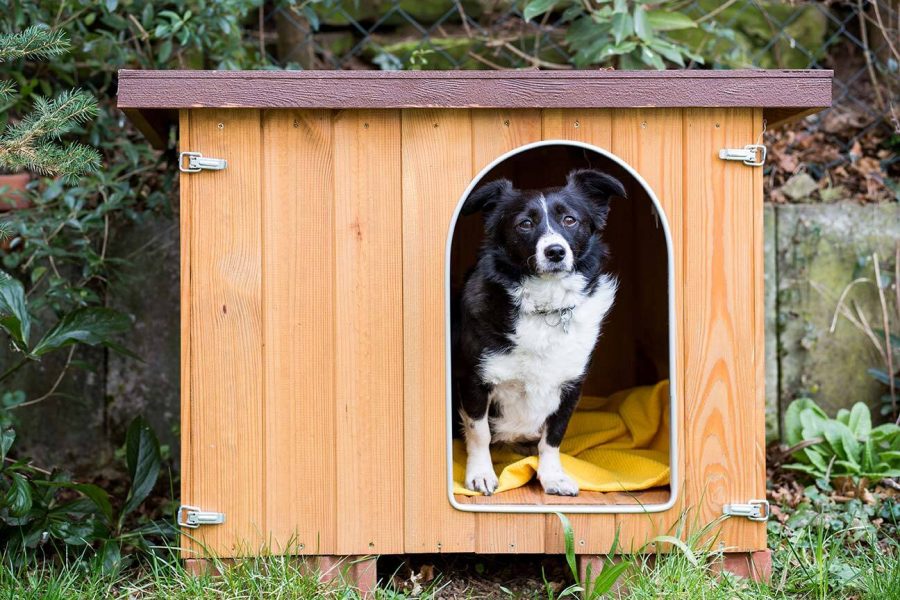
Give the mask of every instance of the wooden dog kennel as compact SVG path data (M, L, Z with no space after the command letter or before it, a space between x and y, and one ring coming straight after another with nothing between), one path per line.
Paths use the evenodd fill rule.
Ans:
M561 553L564 543L559 520L547 511L571 512L579 554L606 554L615 536L627 551L668 530L686 510L691 524L707 524L729 512L746 513L722 521L718 540L732 552L755 552L766 548L765 499L763 317L763 129L831 105L831 71L511 72L274 72L121 71L118 104L160 148L176 124L183 173L181 180L182 308L182 522L186 557L233 557L268 552L317 555L363 555L447 552ZM562 148L602 151L641 177L667 228L671 271L659 264L654 276L672 284L671 313L662 313L671 345L674 458L670 491L586 495L575 503L514 491L490 512L463 511L448 498L447 389L448 248L462 195L487 165L522 146L551 139ZM539 506L536 511L518 512L501 504Z

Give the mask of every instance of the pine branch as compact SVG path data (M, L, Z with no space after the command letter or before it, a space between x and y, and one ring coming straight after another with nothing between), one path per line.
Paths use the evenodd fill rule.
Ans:
M86 146L72 143L62 146L54 141L79 124L93 118L98 112L96 102L89 94L79 91L68 91L51 100L40 98L36 99L34 110L19 122L8 129L0 138L0 166L10 170L24 169L49 175L73 176L86 171L94 170L99 166L100 158L96 150Z
M0 103L5 103L14 95L15 87L12 81L0 81Z
M66 52L69 47L69 42L64 32L58 30L53 31L36 26L32 26L18 33L8 34L0 34L0 62L15 60L23 58L49 58Z

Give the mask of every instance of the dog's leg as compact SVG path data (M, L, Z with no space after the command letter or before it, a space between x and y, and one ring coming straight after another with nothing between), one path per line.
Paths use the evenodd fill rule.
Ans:
M461 413L465 438L467 454L465 485L468 489L490 495L496 490L499 482L493 467L490 451L491 436L488 418L488 391L484 385L474 384L469 385Z
M569 496L579 495L579 488L576 482L566 474L561 464L559 448L569 421L580 396L581 382L571 383L563 387L560 405L556 412L547 419L541 439L538 446L539 462L537 474L545 493L550 494Z

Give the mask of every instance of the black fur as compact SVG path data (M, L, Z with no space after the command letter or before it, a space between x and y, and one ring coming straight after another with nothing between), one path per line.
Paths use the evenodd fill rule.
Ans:
M454 344L452 356L455 414L461 409L472 419L480 419L489 409L490 385L481 379L478 368L481 357L487 353L500 354L511 350L510 335L515 331L518 311L509 291L517 286L527 277L536 275L535 251L537 239L548 229L540 199L545 198L553 228L565 238L572 250L574 271L586 277L585 292L589 294L596 288L607 261L607 248L601 238L612 197L625 197L625 189L619 181L611 176L594 170L575 170L568 175L566 186L542 190L517 190L507 178L486 183L471 194L462 208L463 214L484 213L485 238L475 267L466 280L454 322ZM548 444L559 446L580 394L582 379L567 382L562 391L559 408L545 423ZM533 227L525 232L520 225L524 219L531 221ZM563 221L567 216L576 218L576 225L565 226Z

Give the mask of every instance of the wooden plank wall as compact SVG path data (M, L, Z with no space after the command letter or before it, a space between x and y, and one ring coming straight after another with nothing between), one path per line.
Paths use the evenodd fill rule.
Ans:
M717 160L718 148L755 142L762 113L748 110L411 110L398 111L193 110L182 113L182 148L229 159L228 170L189 175L182 179L183 431L183 502L227 513L226 524L196 530L196 544L186 537L186 556L203 546L223 557L257 552L264 546L276 552L334 554L445 552L519 553L562 552L561 529L554 515L463 513L447 502L445 429L444 254L450 219L460 195L481 168L509 149L541 139L575 139L607 148L633 165L656 191L669 220L675 242L679 344L682 450L681 480L684 492L673 510L657 515L574 515L578 553L606 553L617 533L626 550L672 528L685 508L698 523L718 518L723 503L762 496L764 483L762 376L762 170ZM735 549L764 548L765 526L732 519L723 528L722 542Z

